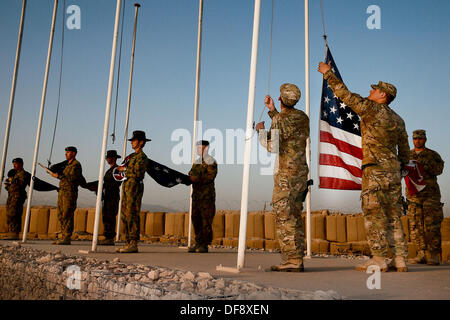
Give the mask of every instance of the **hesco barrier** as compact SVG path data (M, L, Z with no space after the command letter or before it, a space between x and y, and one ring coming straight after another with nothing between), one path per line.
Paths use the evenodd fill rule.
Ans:
M370 255L370 250L367 244L363 214L350 214L332 213L324 210L312 212L311 222L312 244L312 252L318 254L359 254ZM141 211L140 218L141 241L180 244L186 244L189 232L189 214L185 212L178 212L170 213ZM276 231L276 222L275 215L271 212L254 211L248 214L246 247L257 249L275 250L279 249L279 243ZM31 212L29 232L29 239L54 239L60 234L60 228L56 208L47 206L37 206L32 208ZM221 245L231 247L238 247L240 215L239 211L227 210L217 210L213 223L213 245ZM78 208L74 215L74 230L73 239L92 239L95 214L95 208ZM450 218L444 218L441 229L442 235L442 261L450 261ZM401 218L406 238L408 242L409 257L415 257L417 249L410 241L409 234L409 223L407 215ZM0 206L0 238L7 233L6 214L6 206ZM103 239L103 223L100 219L99 239ZM124 239L124 227L122 223L120 239ZM195 243L195 237L194 230L192 230L192 242ZM23 214L22 221L24 222L25 215Z

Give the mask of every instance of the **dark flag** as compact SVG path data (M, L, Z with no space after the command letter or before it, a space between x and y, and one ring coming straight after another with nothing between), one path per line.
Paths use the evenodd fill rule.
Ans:
M188 175L186 175L175 170L169 168L150 159L148 159L147 169L146 172L159 184L165 187L170 188L180 183L188 186L192 183Z
M59 191L59 188L36 177L33 177L34 183L34 190L39 191L45 192L46 191ZM30 185L31 179L31 175L29 172L25 171L26 178L28 186ZM12 169L8 171L8 178L11 178L15 176L16 172L16 170Z
M150 159L148 159L146 172L159 184L165 187L170 188L181 183L188 186L192 183L188 175L179 172L161 164ZM96 192L98 188L98 181L92 181L94 182L85 183L82 187L92 191ZM126 180L126 172L120 172L114 169L113 174L114 178L118 181L122 181ZM123 160L122 165L127 166L130 159L131 159L131 154Z
M323 83L320 111L320 122L319 127L320 131L319 148L319 175L320 183L318 187L328 189L353 190L360 190L362 181L362 172L361 168L362 160L362 153L360 123L360 119L358 115L335 96L325 79L324 78ZM328 47L326 45L326 57L325 64L331 62L332 72L340 79L342 79Z

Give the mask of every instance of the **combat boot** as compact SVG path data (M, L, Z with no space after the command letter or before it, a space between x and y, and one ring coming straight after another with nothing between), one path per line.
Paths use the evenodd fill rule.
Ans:
M381 272L387 272L388 270L388 265L387 265L384 257L376 256L372 256L374 257L368 260L364 263L360 264L355 267L355 270L362 271L366 271L368 267L374 265L379 267Z
M430 253L430 258L427 259L427 265L432 265L436 266L440 264L439 254L435 253Z
M206 245L200 245L196 250L197 253L208 253L208 246Z
M408 259L408 263L413 264L425 264L427 262L426 259L425 251L421 250L417 252L417 256L416 257L412 259Z
M279 265L277 265L271 266L271 271L284 272L302 272L304 271L303 260L301 259L288 259L287 261Z
M196 251L199 247L197 244L188 248L188 253L195 253Z
M64 239L59 239L53 242L52 243L52 244L59 245L71 245L71 242L70 238L62 238Z
M130 243L129 243L123 247L117 250L116 251L116 252L123 253L137 253L138 251L137 241L133 240L131 240Z
M20 240L19 235L18 233L11 233L11 232L7 234L5 238L2 239L4 240Z
M109 246L113 246L115 245L114 240L113 238L106 238L108 239L100 240L98 243L98 245Z
M408 270L405 261L404 257L400 256L396 256L396 257L392 259L391 263L389 265L389 269L396 269L397 272L407 272Z

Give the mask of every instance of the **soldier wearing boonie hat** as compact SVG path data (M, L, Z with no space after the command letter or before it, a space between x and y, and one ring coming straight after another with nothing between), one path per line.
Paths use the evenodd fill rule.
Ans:
M282 111L278 112L270 95L266 95L264 103L269 110L269 115L272 120L270 131L265 132L263 122L257 124L255 128L258 132L259 141L269 152L278 153L278 165L274 172L274 185L272 199L272 205L277 221L277 232L280 243L282 261L280 265L271 266L271 271L292 272L302 272L304 268L303 261L305 241L303 220L298 213L302 211L303 205L303 194L307 188L307 177L309 169L306 163L306 141L309 136L309 117L302 111L294 108L301 96L300 90L295 84L285 83L280 86L280 93L279 100Z
M113 176L113 172L117 166L117 159L122 157L114 150L108 150L105 158L110 167L105 173L104 178L102 200L103 205L102 210L102 218L104 226L104 240L99 241L99 245L114 245L114 238L116 234L116 219L118 211L120 198L120 189L121 181L117 181Z
M401 176L401 166L409 162L409 148L408 139L403 119L388 106L398 94L394 85L381 81L373 85L369 96L365 98L349 91L343 81L338 78L331 69L331 61L327 64L320 61L318 69L336 97L342 101L341 107L351 109L359 115L362 138L362 182L361 199L368 241L373 257L365 262L356 266L355 270L366 271L368 267L374 265L379 267L381 271L386 271L391 267L400 272L407 271L405 259L408 255L408 249L401 223L402 208L400 200L402 195ZM390 263L388 247L394 257Z
M125 227L126 241L126 245L116 250L116 252L123 253L129 253L138 252L138 244L140 237L140 215L141 203L144 191L144 185L143 181L147 170L148 159L146 155L142 150L146 143L152 139L147 139L145 132L140 130L136 130L128 141L131 141L131 145L135 152L125 158L126 164L117 167L117 171L126 172L126 179L123 184L123 190L122 207L123 213L121 219Z
M426 148L426 131L422 129L418 129L413 132L413 141L414 147L410 152L410 158L419 162L423 168L423 177L426 183L426 187L422 190L412 195L407 189L409 229L411 240L417 247L417 256L409 261L410 263L436 265L440 264L439 257L441 253L441 225L443 218L443 203L441 203L441 197L440 188L437 180L437 176L442 174L444 167L444 162L441 157L436 151Z

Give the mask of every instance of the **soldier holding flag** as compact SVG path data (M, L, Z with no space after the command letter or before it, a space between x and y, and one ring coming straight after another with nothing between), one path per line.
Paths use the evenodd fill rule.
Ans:
M131 253L138 252L138 243L140 235L140 219L139 215L141 207L141 203L144 191L144 186L143 179L144 179L148 164L148 159L143 149L147 141L151 141L151 139L147 139L144 131L134 131L132 136L129 140L134 151L136 151L127 157L127 164L117 167L117 170L121 172L126 172L126 179L123 185L123 192L122 207L123 213L122 218L122 222L125 226L126 240L126 246L119 248L115 252L124 253Z
M373 85L368 97L364 98L349 91L343 82L337 78L332 69L331 61L327 64L320 62L318 69L330 86L336 96L361 117L361 130L363 158L362 163L362 186L361 199L368 241L373 257L365 263L356 266L356 270L366 271L369 266L374 265L378 266L381 271L386 271L392 266L398 271L403 272L407 271L405 260L408 254L407 246L400 219L402 213L401 196L401 167L409 162L409 147L405 125L403 119L390 108L389 104L396 98L397 89L391 84L380 81L377 85ZM387 265L388 253L387 243L395 257L391 265Z
M432 265L439 265L439 255L441 252L441 223L443 219L443 214L440 189L437 180L437 176L443 173L444 162L438 153L424 146L427 140L425 130L415 130L413 133L413 139L414 147L410 152L411 159L416 160L421 164L424 170L423 174L426 185L424 189L414 194L407 192L408 208L408 214L410 226L410 233L412 242L416 244L418 250L416 258L409 260L412 264L425 263ZM425 254L428 250L429 257Z

